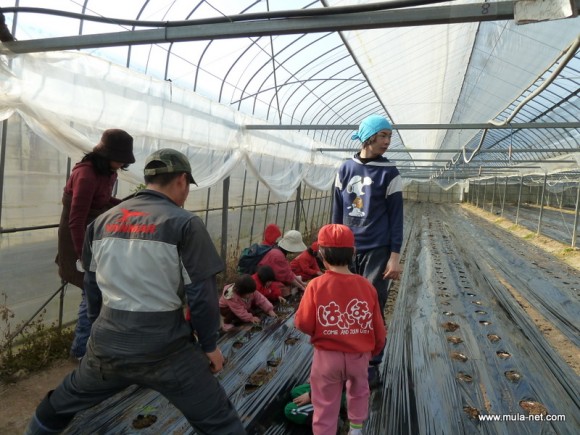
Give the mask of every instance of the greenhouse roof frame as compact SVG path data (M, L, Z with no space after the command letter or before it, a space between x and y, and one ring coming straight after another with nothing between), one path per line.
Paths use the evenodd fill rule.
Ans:
M327 146L314 146L316 152L347 155L359 148L349 137L364 115L380 113L392 120L395 131L388 157L395 161L412 162L415 168L430 173L430 179L473 178L463 171L468 166L476 171L485 164L529 174L530 170L521 164L536 161L541 164L538 173L565 171L579 167L580 131L580 67L578 17L518 26L514 21L525 21L517 10L520 2L463 0L427 6L425 1L395 2L299 1L295 10L284 10L285 2L241 0L217 7L203 0L191 7L175 1L169 6L155 0L131 0L125 10L112 8L113 2L86 0L81 4L64 0L53 11L30 6L41 2L21 0L2 8L17 40L4 45L16 53L66 49L80 49L184 88L188 86L205 97L265 121L261 124L245 123L241 127L248 131L298 131ZM61 26L36 37L33 31L20 36L31 16L56 17ZM233 55L219 56L220 40L232 40ZM112 54L102 47L127 46L126 55ZM392 63L376 57L381 47L388 47ZM443 168L432 165L455 153ZM580 0L569 1L575 15L580 8ZM429 154L423 158L414 158L418 152ZM111 17L111 9L124 15ZM135 60L142 55L148 56L145 62Z

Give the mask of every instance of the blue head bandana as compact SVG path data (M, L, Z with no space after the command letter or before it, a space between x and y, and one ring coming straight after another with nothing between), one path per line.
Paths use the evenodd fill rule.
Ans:
M369 138L375 134L382 130L392 130L392 127L389 121L383 117L379 115L370 115L363 120L360 125L358 131L350 138L353 140L359 139L361 142L365 142Z

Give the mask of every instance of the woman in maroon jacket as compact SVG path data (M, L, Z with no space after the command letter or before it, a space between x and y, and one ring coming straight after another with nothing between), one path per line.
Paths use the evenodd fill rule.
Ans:
M109 129L104 132L100 141L90 153L86 154L80 162L75 165L65 187L62 200L63 206L58 233L58 253L56 259L61 279L82 289L84 276L80 262L86 227L98 216L113 206L119 203L119 199L112 197L112 191L117 178L117 170L126 168L135 161L133 154L133 137L123 130L117 129ZM85 354L87 341L90 334L91 325L86 314L86 298L83 290L78 315L78 320L75 331L75 336L71 349L71 357L79 359Z

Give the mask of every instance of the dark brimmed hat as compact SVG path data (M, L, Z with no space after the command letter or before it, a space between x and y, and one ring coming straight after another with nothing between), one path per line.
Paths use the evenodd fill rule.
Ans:
M186 156L177 150L167 148L156 151L146 159L144 173L145 176L150 176L168 173L181 173L183 172L187 173L190 184L197 184L193 178L191 172L191 167L189 161ZM157 167L147 168L147 166L153 162L158 162L162 164L162 166L154 165Z
M108 129L103 132L100 142L93 148L93 152L109 160L126 164L131 164L135 162L135 159L133 153L133 137L123 130L119 129Z

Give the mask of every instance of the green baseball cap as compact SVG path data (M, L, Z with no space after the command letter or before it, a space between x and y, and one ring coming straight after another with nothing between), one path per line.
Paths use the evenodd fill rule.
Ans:
M193 178L191 172L191 167L188 158L182 153L176 150L168 148L161 149L148 156L145 163L144 175L149 176L167 173L177 173L184 172L188 174L190 184L197 184ZM153 162L159 162L163 164L163 166L148 168L146 167Z

